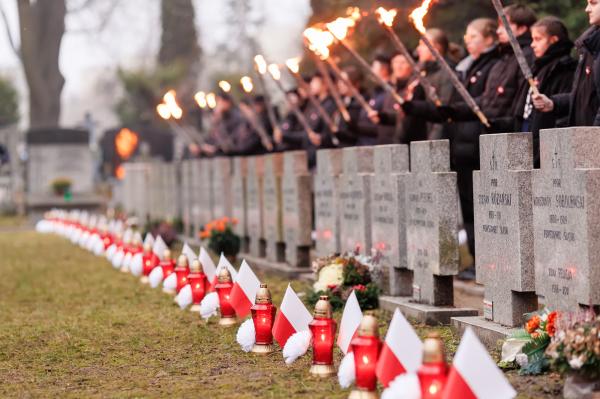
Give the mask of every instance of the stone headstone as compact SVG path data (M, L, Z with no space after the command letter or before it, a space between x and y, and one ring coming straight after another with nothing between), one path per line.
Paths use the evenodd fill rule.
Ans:
M533 159L531 134L525 133L485 135L480 136L480 171L475 171L473 178L477 282L483 284L485 289L484 306L484 317L495 322L511 327L523 324L523 314L537 310L537 297L535 290L533 246L533 217L531 184Z
M371 243L371 180L373 169L373 147L351 147L343 149L343 173L340 178L340 239L342 252L355 251L364 254L370 255Z
M309 173L307 155L305 151L292 151L284 153L282 188L283 232L285 247L285 261L292 266L310 266L310 249L312 242L312 200L311 195L312 177Z
M247 192L247 158L241 157L233 157L233 164L232 189L232 215L237 221L234 227L234 231L242 239L242 252L246 252L249 250L248 245L247 211Z
M27 185L29 195L52 195L52 182L57 179L62 178L68 179L72 182L71 189L72 194L89 193L93 192L94 164L93 156L89 146L89 135L87 131L80 130L60 129L38 129L29 131L26 135L28 150Z
M324 257L341 252L340 245L339 209L339 177L342 172L342 149L325 149L317 151L317 169L314 178L314 204L315 208L316 250L317 257Z
M437 306L453 305L453 277L458 271L458 245L457 232L458 198L455 172L450 172L449 140L411 142L410 147L410 156L411 172L407 180L406 191L408 268L413 270L413 299L417 302Z
M579 306L596 305L600 303L600 202L600 127L574 127L570 128L545 130L540 132L541 169L533 171L533 209L535 273L536 292L544 296L546 306L553 310L568 311L576 311Z
M212 166L213 174L212 178L213 188L214 216L215 218L232 217L232 160L228 157L217 157L212 160Z
M200 159L193 159L189 161L190 165L190 202L191 234L196 237L203 223L201 223L201 208L203 204L201 202L202 197L200 193L201 189L202 189L200 181Z
M149 205L148 165L143 162L131 162L123 164L125 172L124 178L122 182L123 189L122 191L123 195L122 202L125 211L130 214L137 216L141 225L145 224L150 210Z
M155 161L150 161L149 165L149 215L151 220L157 220L160 218L159 211L162 207L161 198L160 175L160 166L161 162Z
M385 292L397 296L412 296L412 271L408 270L406 250L406 227L405 186L409 170L409 154L407 145L393 144L374 147L374 173L371 184L371 207L372 249L376 253L382 268L384 278L381 284Z
M191 214L192 204L192 180L191 182L192 174L192 164L190 159L181 161L180 175L181 179L181 216L184 228L184 235L193 235Z
M250 253L254 256L265 257L265 244L263 222L263 188L264 164L265 160L263 156L253 156L247 158L248 162L247 189L247 228L249 237Z
M283 153L275 153L264 156L263 200L263 222L264 234L266 242L266 259L273 262L281 262L285 260L285 245L283 235L282 194L281 181L283 173Z
M165 206L165 211L164 220L172 221L180 215L179 209L180 197L179 199L180 187L177 175L177 165L173 162L166 162L164 165L164 170Z
M199 208L199 222L198 228L200 228L207 223L215 219L214 210L213 171L213 159L209 158L199 159L198 181L197 192Z

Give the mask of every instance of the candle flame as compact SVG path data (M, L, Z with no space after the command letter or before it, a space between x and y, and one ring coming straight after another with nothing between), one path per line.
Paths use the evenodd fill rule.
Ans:
M243 89L246 93L248 93L252 92L253 88L253 84L252 79L248 76L243 76L240 81L241 85L242 85Z
M260 74L263 75L267 72L267 64L263 56L259 54L254 57L254 61Z
M200 91L195 94L194 98L197 103L199 107L203 109L207 107L207 105L206 94L202 91Z
M279 68L277 64L271 64L268 66L268 70L274 80L278 80L281 78L281 74Z
M386 10L385 8L381 7L380 7L375 10L379 23L383 24L389 27L392 27L393 25L394 20L397 14L397 10L395 9Z
M229 93L231 89L231 87L230 83L224 80L223 80L219 82L218 85L224 92Z
M426 29L424 25L423 20L429 11L429 9L436 0L423 0L421 6L415 9L410 13L409 18L412 22L416 29L422 34L426 34Z
M287 60L286 63L286 65L292 72L297 73L299 72L299 66L300 58L298 57L294 58L292 58Z
M328 58L329 54L329 46L333 44L334 40L333 35L329 31L325 31L314 27L310 27L304 31L304 36L308 41L310 50L314 52L323 59Z
M215 93L211 92L206 95L206 101L209 108L214 109L216 106L216 97Z

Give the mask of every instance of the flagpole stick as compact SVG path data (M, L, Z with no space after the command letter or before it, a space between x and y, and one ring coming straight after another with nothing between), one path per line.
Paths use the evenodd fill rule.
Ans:
M352 83L349 79L345 78L342 73L337 64L329 57L325 59L334 72L346 85L350 91L352 95L366 112L367 114L371 114L376 112L369 104L365 98L360 92Z
M336 41L338 43L348 51L362 67L368 71L383 88L384 90L388 92L397 103L401 105L405 103L405 100L401 97L398 94L390 85L390 84L374 73L373 72L370 65L353 49L342 39L337 38L333 32L327 27L328 31L332 34Z
M487 119L473 98L460 81L452 69L443 57L430 41L425 34L421 33L421 41L425 44L441 67L445 70L450 79L451 82L463 99L480 120L483 125L490 128L490 125Z
M341 97L329 75L326 67L322 59L314 54L315 63L318 70L322 74L327 86L328 86L336 104L343 118L346 122L350 122L351 118L349 113L346 107L341 98Z
M412 57L408 50L404 44L390 26L385 24L381 24L387 32L392 42L398 51L403 54L408 63L409 63L415 72L418 79L425 89L426 94L435 105L438 106L442 105L440 98L437 95L435 89L428 79L423 75L421 69Z
M256 75L258 76L258 80L262 90L265 101L265 105L267 109L267 114L270 122L273 128L273 136L277 137L278 133L281 133L281 129L277 120L277 118L273 109L269 93L268 93L264 77L257 68L256 63L254 64Z
M517 40L504 11L503 6L500 0L492 0L495 9L504 27L509 39L509 41L519 65L520 69L532 90L532 91L535 96L539 96L540 94L539 90L535 82L531 69Z

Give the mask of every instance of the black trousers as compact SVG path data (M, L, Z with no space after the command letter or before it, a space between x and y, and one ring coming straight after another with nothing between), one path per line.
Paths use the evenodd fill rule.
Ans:
M460 202L465 230L466 230L468 241L468 246L472 255L475 256L474 222L473 191L473 171L477 168L474 166L468 166L462 165L454 168L457 173L457 182Z

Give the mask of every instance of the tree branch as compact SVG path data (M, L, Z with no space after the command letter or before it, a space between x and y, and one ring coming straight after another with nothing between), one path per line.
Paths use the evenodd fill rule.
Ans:
M12 34L10 30L10 26L8 20L8 18L2 6L0 4L0 14L4 23L5 27L6 34L10 45L13 51L18 58L21 59L21 53L20 49L17 45L15 39Z

